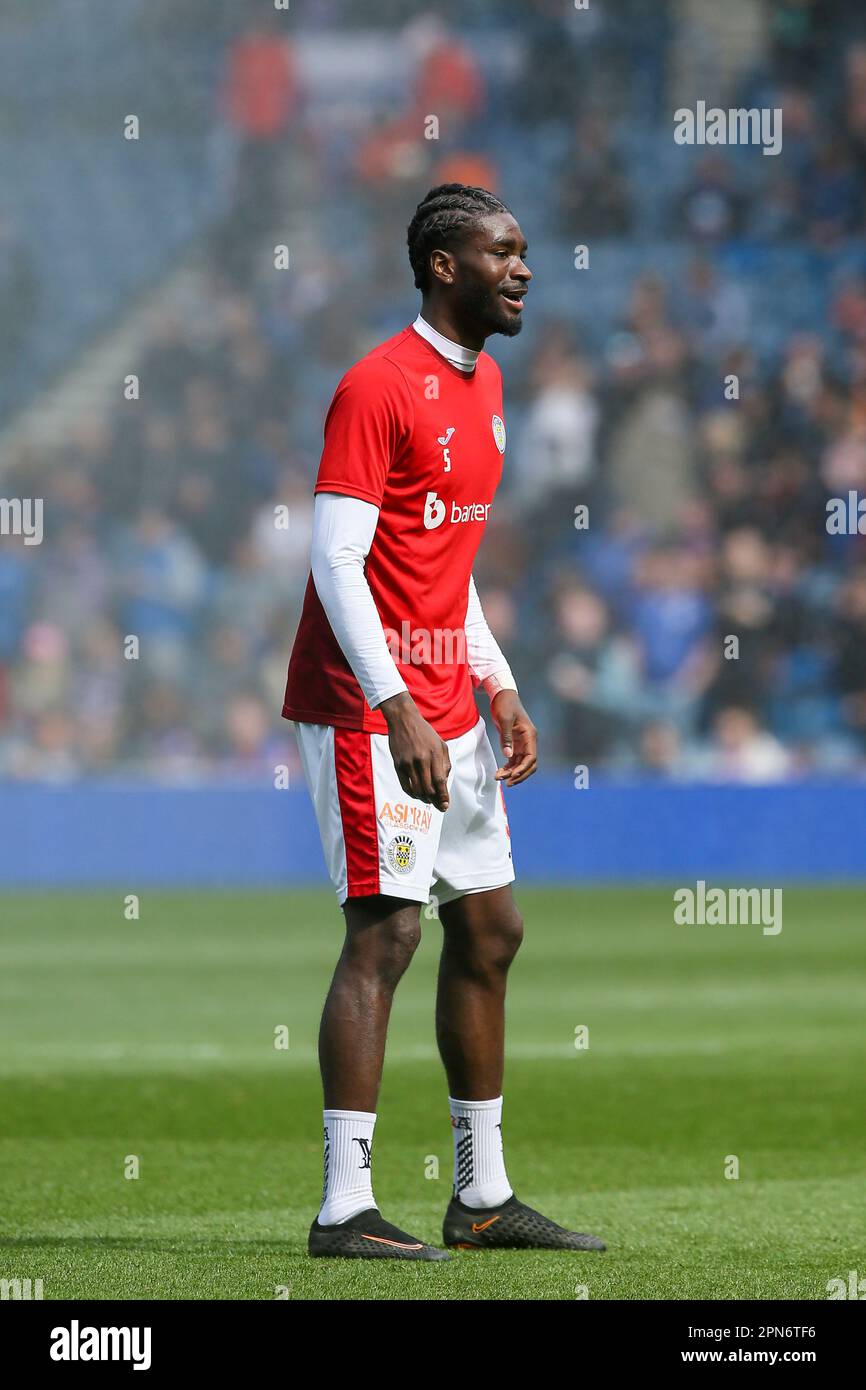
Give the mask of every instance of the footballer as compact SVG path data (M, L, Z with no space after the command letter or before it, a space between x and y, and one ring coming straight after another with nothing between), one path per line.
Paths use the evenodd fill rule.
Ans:
M522 939L522 920L511 895L514 872L503 791L526 780L536 769L536 732L519 698L511 671L486 623L471 572L502 471L506 443L500 368L482 348L489 335L519 333L530 276L521 228L506 206L486 189L449 183L429 190L407 229L409 259L422 300L417 319L349 368L337 388L325 421L323 452L316 482L310 579L290 660L283 715L293 722L329 871L345 920L345 938L322 1014L318 1047L324 1094L324 1180L322 1204L308 1236L310 1255L435 1261L451 1258L445 1251L383 1219L372 1188L372 1140L393 994L420 940L420 908L435 899L443 932L435 1014L437 1042L446 1075L454 1149L454 1183L441 1234L444 1247L604 1250L598 1237L568 1231L518 1200L508 1182L501 1139L506 973ZM503 749L499 768L473 696L483 686Z

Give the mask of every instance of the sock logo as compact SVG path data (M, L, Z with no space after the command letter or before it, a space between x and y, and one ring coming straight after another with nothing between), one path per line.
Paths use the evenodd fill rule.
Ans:
M362 1160L359 1165L359 1169L371 1169L371 1163L372 1153L370 1141L365 1138L354 1138L353 1141L359 1144L361 1150Z
M328 1184L330 1160L330 1141L327 1126L324 1126L324 1172L323 1191L321 1205L323 1206L327 1198L328 1192Z
M456 1152L456 1165L455 1186L458 1193L471 1185L473 1180L474 1170L473 1137L471 1128L457 1141Z

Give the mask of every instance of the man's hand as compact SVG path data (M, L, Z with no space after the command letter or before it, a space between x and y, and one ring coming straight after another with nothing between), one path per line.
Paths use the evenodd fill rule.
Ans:
M423 719L408 692L403 692L384 701L378 706L388 725L390 750L401 787L413 798L433 805L443 813L449 805L447 782L451 767L447 745L427 721Z
M491 702L491 715L499 732L502 749L507 761L496 773L496 779L504 781L505 786L513 786L531 776L537 768L537 735L536 730L514 690L500 690Z

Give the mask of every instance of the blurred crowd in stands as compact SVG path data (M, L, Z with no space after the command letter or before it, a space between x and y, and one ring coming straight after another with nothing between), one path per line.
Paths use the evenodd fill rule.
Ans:
M503 368L508 439L504 479L475 573L484 607L540 732L545 766L643 776L761 782L799 776L866 774L866 538L827 532L827 499L866 492L866 259L856 260L866 227L866 38L847 7L820 0L768 4L746 84L730 93L733 105L755 93L784 110L783 154L743 163L719 148L690 163L688 179L667 192L636 176L625 151L631 126L649 122L673 149L664 103L677 33L667 6L624 0L618 29L598 31L595 61L571 53L560 4L514 7L523 65L500 80L482 60L485 42L420 10L401 34L408 82L401 103L350 132L323 132L307 113L316 88L278 15L228 38L213 120L231 129L237 154L226 212L204 239L182 303L155 316L135 362L141 398L84 414L56 452L17 447L0 476L0 494L44 498L44 544L0 538L0 776L13 778L254 776L297 757L280 713L285 671L308 571L312 497L324 412L341 373L370 347L410 321L418 307L405 254L405 226L427 187L447 179L489 185L563 252L559 266L530 262L538 281L569 275L573 245L631 244L639 257L650 195L658 233L678 247L674 276L645 263L625 288L622 309L604 330L564 310L528 306L521 339L487 344ZM806 247L822 276L837 255L848 269L830 282L828 313L757 353L751 290L719 253L751 243ZM0 234L0 295L34 297L31 275L6 259ZM532 141L560 150L529 209L511 191L538 188ZM340 3L312 9L317 26L351 23ZM273 270L274 240L292 243L290 271ZM434 112L447 139L424 140L424 117ZM787 296L808 300L811 284L790 283Z

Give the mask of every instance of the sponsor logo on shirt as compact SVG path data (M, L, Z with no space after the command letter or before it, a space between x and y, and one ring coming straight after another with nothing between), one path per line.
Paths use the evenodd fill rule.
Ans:
M486 522L489 518L492 503L470 503L462 506L452 499L450 510L450 524L459 524L470 522ZM425 500L424 517L424 527L429 530L435 529L443 523L448 512L445 502L434 492L428 492Z
M504 422L497 414L492 415L492 429L495 442L499 452L504 454L506 445L506 434Z
M424 525L426 529L435 529L444 521L446 513L445 503L440 499L435 492L427 492L424 511Z
M432 821L432 811L430 807L413 805L406 803L395 803L385 802L378 814L378 820L384 825L399 828L408 828L425 835L429 832Z
M391 866L397 873L406 874L411 872L416 862L416 847L410 836L404 834L396 836L391 840L386 848L386 856Z
M449 427L444 435L438 437L437 442L443 447L443 461L444 471L448 472L451 471L452 462L448 445L451 438L455 431L455 427Z

